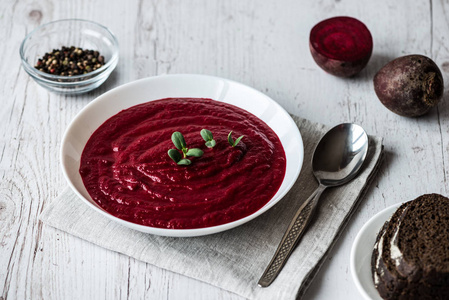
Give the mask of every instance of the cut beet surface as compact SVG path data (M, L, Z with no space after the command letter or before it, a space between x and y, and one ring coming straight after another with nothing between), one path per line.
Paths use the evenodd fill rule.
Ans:
M313 27L310 34L309 46L313 57L316 63L325 71L333 75L343 77L350 77L360 72L366 65L371 57L373 46L373 42L371 34L367 27L357 19L349 17L335 17L322 21Z

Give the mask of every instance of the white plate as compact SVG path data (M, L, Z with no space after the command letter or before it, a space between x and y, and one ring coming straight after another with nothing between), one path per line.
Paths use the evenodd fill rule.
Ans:
M377 236L385 222L388 221L393 214L402 203L401 203L390 206L378 213L369 220L361 229L357 235L353 244L350 259L350 266L353 279L357 288L364 298L370 300L382 300L376 289L372 278L371 267L371 258Z
M128 227L141 231L158 235L184 237L211 234L233 228L253 219L269 209L281 199L289 190L297 179L303 162L304 151L302 139L299 130L290 115L278 104L269 97L254 89L236 82L220 78L202 75L166 75L143 79L118 87L98 97L85 107L74 119L65 132L63 139L60 153L63 173L74 192L91 207L105 216ZM151 227L132 223L113 216L102 209L92 200L84 186L79 171L81 154L87 141L93 132L105 121L122 110L141 103L168 97L184 97L209 98L235 105L250 112L267 123L279 137L286 155L286 174L279 190L268 203L255 213L244 218L225 224L211 227L195 229L167 229Z

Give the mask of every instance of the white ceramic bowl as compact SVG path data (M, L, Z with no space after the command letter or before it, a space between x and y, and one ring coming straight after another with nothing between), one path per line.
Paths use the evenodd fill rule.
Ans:
M372 278L371 267L371 258L377 236L385 222L388 221L393 214L402 203L401 203L390 206L378 213L369 220L360 230L356 237L352 247L350 259L350 267L354 283L365 300L382 300L376 289Z
M103 215L123 225L140 231L158 235L184 237L205 235L215 233L233 228L257 217L277 203L289 190L297 179L303 162L304 151L302 139L298 128L288 113L278 104L269 97L254 89L236 82L216 77L201 75L165 75L143 79L120 86L98 97L89 104L76 116L67 129L64 135L61 148L61 160L63 173L74 192L88 205ZM115 217L102 209L92 200L84 186L79 171L81 155L85 145L92 133L105 121L122 110L141 103L168 97L184 97L209 98L235 105L250 112L264 121L273 129L280 139L286 155L286 174L279 190L268 203L259 210L246 217L226 224L210 227L195 229L168 229L145 226L126 221Z

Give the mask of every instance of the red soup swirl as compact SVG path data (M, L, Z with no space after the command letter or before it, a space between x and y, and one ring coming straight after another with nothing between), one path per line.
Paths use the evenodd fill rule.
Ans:
M92 134L81 155L80 173L87 191L95 202L106 211L121 219L152 227L178 229L202 228L223 224L237 220L254 213L266 204L277 192L285 176L286 159L283 147L278 137L271 128L258 118L244 110L232 105L210 99L188 98L169 98L148 102L125 109L107 120ZM190 166L178 166L167 154L168 149L175 148L171 140L171 134L176 131L182 132L188 148L199 148L205 152L201 157L192 157ZM216 147L208 148L200 134L203 128L211 131L216 142ZM234 139L242 135L243 139L233 148L226 139L231 130Z

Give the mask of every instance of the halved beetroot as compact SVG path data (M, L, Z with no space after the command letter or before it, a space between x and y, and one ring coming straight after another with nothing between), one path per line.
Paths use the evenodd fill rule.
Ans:
M315 61L323 70L333 75L341 77L350 77L360 72L366 65L371 57L373 46L373 42L371 34L367 27L361 22L355 18L341 16L323 20L312 28L309 42L310 50Z

